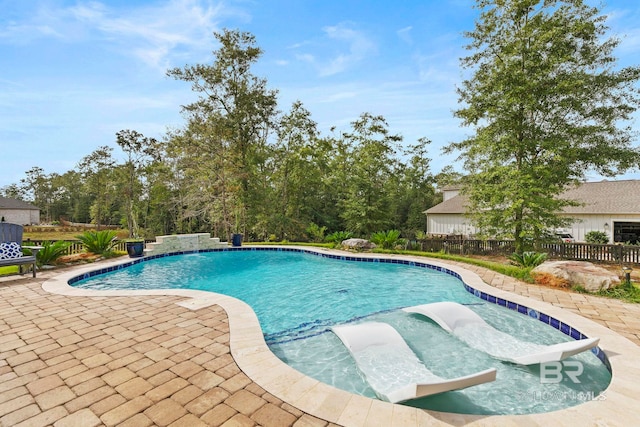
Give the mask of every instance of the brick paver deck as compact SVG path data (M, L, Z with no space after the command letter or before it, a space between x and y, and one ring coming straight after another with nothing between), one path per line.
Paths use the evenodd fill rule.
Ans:
M227 315L218 305L194 311L175 305L182 297L71 297L46 293L41 288L41 283L54 273L46 272L35 278L4 278L0 283L0 425L4 427L55 426L218 426L327 426L327 422L305 414L261 389L240 371L230 354Z
M325 420L309 415L265 391L242 372L231 355L229 345L229 327L227 315L218 305L193 311L175 304L185 298L172 296L95 297L55 295L42 291L41 284L57 272L43 272L35 279L16 276L0 279L0 426L149 426L318 426L334 425ZM481 276L485 282L505 290L547 302L577 313L602 324L640 345L640 305L530 285L478 267L462 265Z

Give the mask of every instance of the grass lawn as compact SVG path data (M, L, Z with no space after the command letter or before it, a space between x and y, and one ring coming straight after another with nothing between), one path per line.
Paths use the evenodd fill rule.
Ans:
M25 231L23 234L23 240L46 241L69 240L77 240L77 236L83 233L79 231L70 231L52 230L50 231L45 231L29 232ZM116 230L118 239L124 239L128 237L128 231L123 229Z
M5 267L0 267L0 276L12 274L18 274L19 270L19 266L3 266Z

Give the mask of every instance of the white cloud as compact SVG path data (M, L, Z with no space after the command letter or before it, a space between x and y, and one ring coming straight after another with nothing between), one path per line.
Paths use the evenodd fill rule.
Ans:
M617 55L630 56L636 54L640 51L640 26L639 24L640 14L637 10L627 9L613 9L603 11L607 16L607 21L604 23L611 28L610 35L620 39L620 43L616 50ZM634 65L638 61L633 61Z
M330 39L339 41L348 44L348 53L342 53L320 66L320 76L326 76L333 75L341 72L363 59L376 50L374 43L369 40L364 34L353 29L349 28L347 24L342 23L335 26L325 27L323 30Z
M149 65L165 70L170 66L173 52L179 50L209 51L213 45L213 33L217 26L216 20L222 15L221 4L215 5L210 1L188 0L174 0L158 5L133 9L117 15L99 3L83 4L72 9L73 14L110 40L119 40L115 44L125 52L130 52Z
M165 70L175 57L191 53L199 57L209 53L213 47L214 41L212 33L217 30L217 23L222 17L232 15L239 16L240 12L210 0L169 0L146 5L141 7L110 8L107 2L85 1L68 8L52 9L41 5L26 22L10 22L0 29L0 41L4 40L11 43L24 44L39 38L56 38L71 43L92 43L97 46L106 45L119 51L124 55L132 55L150 66Z
M304 52L296 53L295 58L302 62L310 63L317 69L320 76L331 76L345 71L361 61L376 51L376 45L363 33L354 29L347 23L341 23L334 26L327 26L322 29L324 36L312 41L304 41L290 46L291 49L308 49ZM314 49L313 54L307 50Z
M295 57L299 60L303 62L311 63L311 64L315 63L315 58L313 55L309 54L299 54Z
M413 27L412 26L408 26L397 31L397 34L400 39L407 44L411 45L413 42L412 38L410 33Z

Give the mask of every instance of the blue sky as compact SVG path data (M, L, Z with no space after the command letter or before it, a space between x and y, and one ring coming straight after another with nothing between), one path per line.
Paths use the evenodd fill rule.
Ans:
M227 28L253 32L264 54L253 73L267 79L270 88L279 90L279 109L287 111L295 100L302 101L325 136L333 125L341 131L364 112L385 116L391 131L402 135L406 144L425 136L432 141L430 155L433 173L455 162L455 155L443 156L440 148L469 134L472 130L461 128L451 112L458 106L454 87L463 79L458 59L465 54L463 31L472 29L478 13L472 0L351 1L347 0L106 0L102 1L28 0L0 0L0 187L19 181L32 166L42 167L46 173L63 173L74 168L80 159L104 144L116 148L115 133L123 129L134 129L148 136L162 138L167 129L184 125L179 107L195 99L188 84L165 77L165 71L172 67L211 62L215 46L212 32ZM603 8L613 35L623 38L616 54L621 65L637 64L640 57L640 3L624 0L609 0ZM620 178L640 178L636 171Z

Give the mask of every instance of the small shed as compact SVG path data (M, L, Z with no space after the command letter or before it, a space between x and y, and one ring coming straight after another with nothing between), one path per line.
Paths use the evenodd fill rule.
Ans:
M40 209L32 204L16 199L0 197L0 220L4 219L4 221L11 223L23 225L34 225L40 223Z

